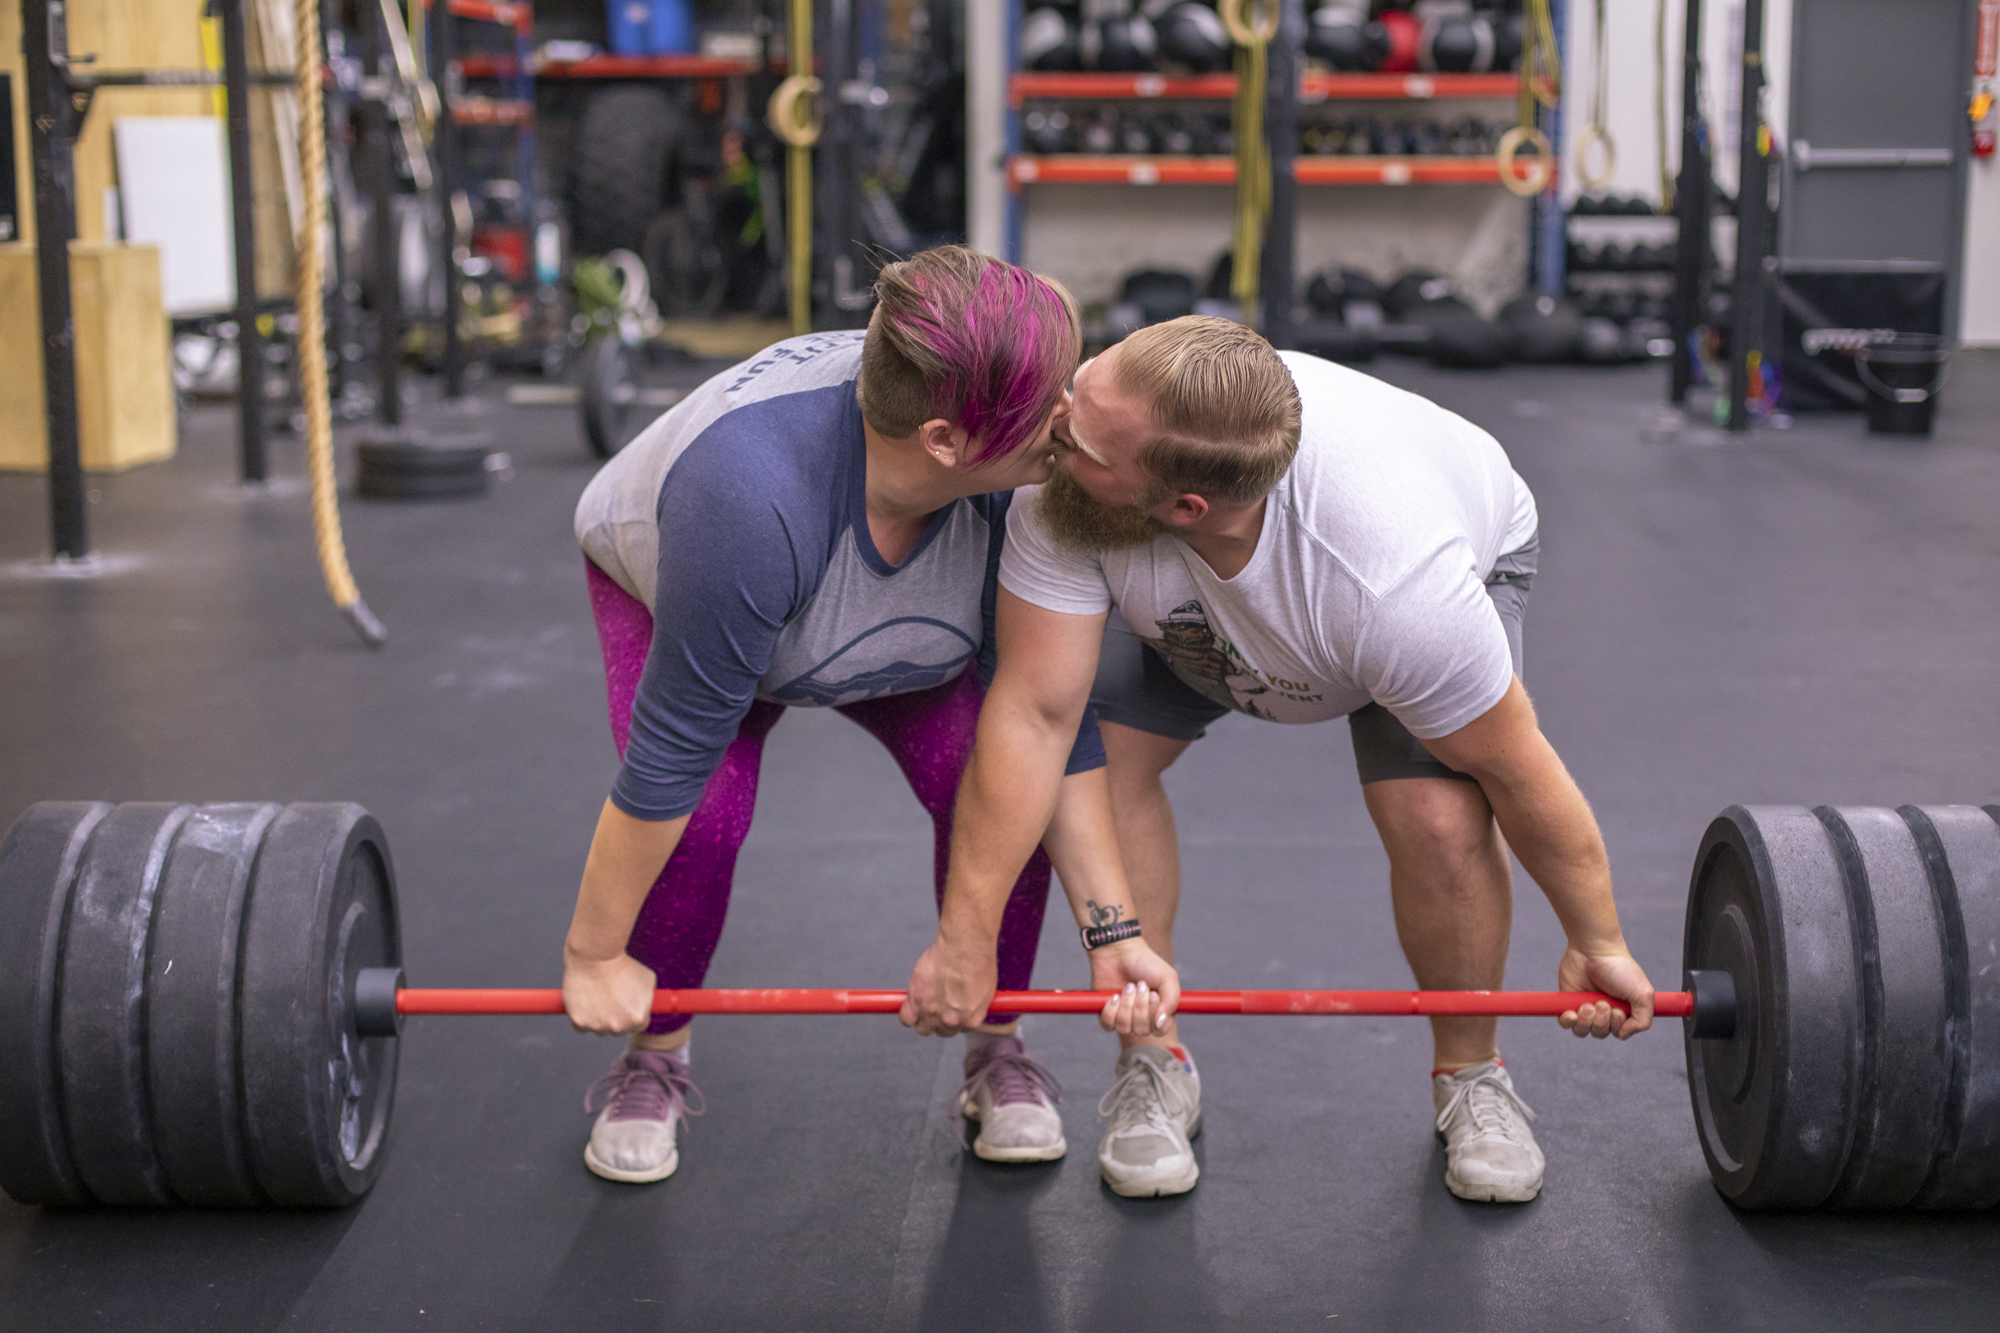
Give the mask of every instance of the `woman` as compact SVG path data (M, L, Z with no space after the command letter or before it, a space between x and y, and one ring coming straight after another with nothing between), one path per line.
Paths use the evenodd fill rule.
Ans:
M762 742L786 706L834 706L888 746L936 826L936 892L942 894L956 787L971 745L989 663L997 565L1012 487L1043 481L1081 343L1074 304L1056 284L962 247L945 247L884 268L868 332L795 337L709 380L610 461L581 497L576 520L605 658L611 722L624 764L599 819L565 948L564 1005L580 1031L634 1034L632 1044L585 1102L604 1102L584 1158L595 1174L630 1183L662 1179L678 1166L677 1129L697 1094L691 1081L686 1016L649 1016L652 989L701 986L723 924L735 858L750 824ZM1029 983L1054 856L1081 924L1093 908L1133 915L1110 837L1101 742L1088 718L1073 750L1056 819L1006 905L996 955L1001 989ZM1052 1078L1027 1053L1009 1016L994 1014L969 1040L961 1108L981 1125L974 1151L992 1161L1052 1160L1065 1152ZM1178 990L1172 970L1137 937L1092 952L1093 984L1136 991L1109 1004L1101 1021L1115 1031L1143 1028Z

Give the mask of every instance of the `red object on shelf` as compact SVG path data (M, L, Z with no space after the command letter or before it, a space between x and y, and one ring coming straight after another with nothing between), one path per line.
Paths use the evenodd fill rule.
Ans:
M518 282L523 280L528 272L528 246L525 232L519 228L476 227L471 238L471 251L492 261L509 281Z
M1230 99L1236 94L1236 78L1231 73L1182 78L1151 74L1073 73L1023 73L1014 74L1009 86L1010 105L1017 110L1028 98L1113 99L1181 98L1186 99ZM1301 98L1308 102L1336 99L1512 98L1518 94L1518 81L1513 74L1307 73L1301 81Z
M451 111L453 123L464 126L523 126L533 124L535 116L533 103L529 101L468 96L452 100Z
M758 62L687 55L633 56L600 55L579 61L542 61L533 69L538 78L710 78L757 72ZM460 62L465 78L498 78L516 74L518 66L512 57L467 56ZM773 62L773 71L783 68L778 62Z
M1105 156L1063 155L1017 155L1008 161L1010 186L1038 183L1073 184L1233 184L1236 166L1232 157ZM1453 157L1302 156L1294 159L1294 180L1305 185L1490 184L1500 182L1499 169L1491 156ZM1525 176L1524 166L1516 164L1517 174Z
M1421 28L1417 19L1409 13L1401 10L1384 10L1375 21L1388 35L1389 51L1379 67L1379 72L1391 74L1412 71L1417 67Z
M1178 1014L1413 1016L1425 1015L1555 1017L1590 1002L1608 1001L1620 1012L1628 1012L1623 1001L1600 993L1445 991L1183 991ZM656 990L652 1006L653 1013L720 1014L814 1014L895 1013L906 997L903 991L826 989ZM565 1013L559 989L402 989L396 994L399 1014L464 1015L553 1015ZM1098 1013L1116 992L1005 991L995 994L991 1008L1005 1013ZM1692 1015L1693 992L1657 992L1655 1014L1664 1018Z
M509 0L448 0L450 13L455 16L494 23L512 28L523 37L532 34L532 6L526 3L514 3Z

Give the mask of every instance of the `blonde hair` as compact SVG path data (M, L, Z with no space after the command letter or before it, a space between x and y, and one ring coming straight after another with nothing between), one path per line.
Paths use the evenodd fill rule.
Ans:
M1205 316L1186 316L1141 329L1123 340L1112 368L1116 384L1148 401L1159 434L1141 449L1138 462L1174 494L1193 493L1214 501L1244 505L1265 496L1283 476L1296 454L1301 430L1300 399L1292 376L1271 345L1254 331L1228 320Z

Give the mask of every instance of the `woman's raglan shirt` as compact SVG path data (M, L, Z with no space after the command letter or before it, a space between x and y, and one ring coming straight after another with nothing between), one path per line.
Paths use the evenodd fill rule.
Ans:
M856 392L864 334L845 331L790 339L712 378L620 451L586 488L575 514L576 537L590 560L653 612L654 636L634 705L628 753L611 795L616 806L635 818L657 822L690 813L754 699L799 706L832 706L941 686L976 663L990 681L997 577L1012 495L1005 492L959 499L936 512L901 565L888 565L874 548L865 513L866 443ZM1068 762L1070 774L1103 766L1095 714L1087 714Z

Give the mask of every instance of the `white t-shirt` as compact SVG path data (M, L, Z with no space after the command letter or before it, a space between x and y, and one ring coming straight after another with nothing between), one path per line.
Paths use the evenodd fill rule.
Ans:
M1224 581L1181 539L1162 535L1149 545L1100 554L1077 553L1054 542L1028 490L1014 504L1001 565L1000 583L1025 601L1061 613L1098 614L1115 605L1136 633L1161 652L1180 679L1213 700L1266 720L1298 724L1334 719L1378 701L1421 740L1448 735L1497 704L1514 674L1505 631L1483 583L1501 556L1528 546L1537 533L1534 497L1490 434L1427 400L1345 367L1299 353L1280 353L1302 395L1302 436L1295 462L1269 497L1257 551L1236 577Z

